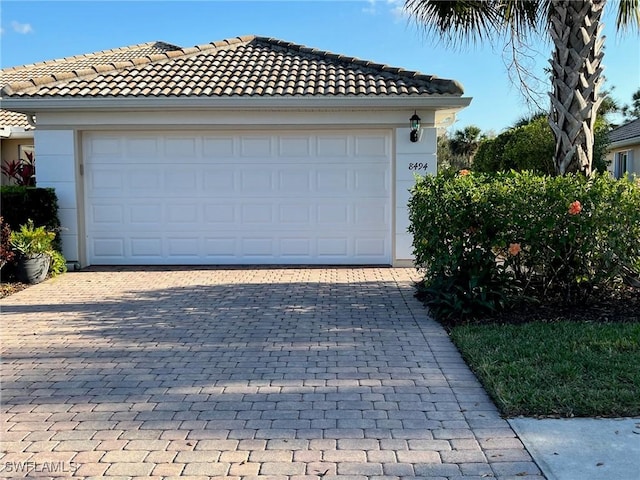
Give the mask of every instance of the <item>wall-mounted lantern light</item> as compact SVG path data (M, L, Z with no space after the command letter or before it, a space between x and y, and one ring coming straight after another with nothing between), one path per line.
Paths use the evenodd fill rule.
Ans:
M415 110L410 119L410 141L415 143L419 141L420 135L421 119Z

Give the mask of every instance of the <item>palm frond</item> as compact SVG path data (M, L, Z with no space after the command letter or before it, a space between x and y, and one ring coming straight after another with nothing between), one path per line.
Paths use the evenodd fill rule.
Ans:
M623 32L628 29L640 29L640 0L620 0L619 8L617 13L616 26L618 30Z
M495 1L460 0L454 1L413 0L406 0L405 8L425 30L448 43L454 45L467 42L473 43L494 35L501 23Z

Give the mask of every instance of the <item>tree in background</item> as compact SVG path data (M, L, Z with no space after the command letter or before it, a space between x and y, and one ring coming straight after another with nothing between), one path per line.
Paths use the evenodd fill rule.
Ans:
M487 173L492 172L513 170L517 171L530 170L540 174L547 174L551 175L555 173L555 166L553 161L554 141L551 129L544 114L536 114L529 118L521 119L513 126L493 139L486 140L480 146L476 155L473 166L473 170Z
M601 19L607 0L540 0L536 1L514 0L469 0L451 1L429 0L405 0L405 7L425 28L451 44L462 41L518 39L523 40L544 31L551 37L554 47L551 61L551 83L549 123L555 139L553 157L555 174L579 172L589 176L593 170L594 138L596 127L596 115L602 98L599 94L602 78L603 40ZM631 26L640 27L640 0L619 0L616 26L620 31Z
M633 93L632 97L632 101L630 105L624 105L621 109L626 121L632 121L636 119L640 118L640 88Z
M450 135L446 132L439 136L438 141L438 149L437 153L439 170L451 168L457 170L470 168L473 162L474 157L481 143L487 137L482 132L480 128L474 125L471 125L455 131Z
M545 175L555 175L555 165L553 161L554 143L554 138L545 113L539 113L520 119L510 128L493 139L487 139L480 144L472 165L473 170L486 173L512 170L519 171L528 170ZM606 154L609 143L608 136L610 125L606 113L598 115L594 130L593 170L603 172L607 167ZM603 106L609 105L608 101L601 104Z

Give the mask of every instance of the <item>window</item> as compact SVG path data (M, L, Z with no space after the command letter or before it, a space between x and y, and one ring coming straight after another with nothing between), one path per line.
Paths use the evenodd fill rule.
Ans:
M628 172L628 164L629 152L627 151L615 152L614 165L614 176L617 180L621 178Z

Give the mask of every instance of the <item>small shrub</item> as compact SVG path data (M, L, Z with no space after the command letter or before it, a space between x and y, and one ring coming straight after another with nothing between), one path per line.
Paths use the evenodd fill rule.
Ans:
M44 226L35 226L33 221L30 218L27 223L21 226L19 230L11 232L10 237L10 243L12 248L18 255L25 256L37 255L43 253L47 253L53 250L53 241L56 233L46 230Z
M540 176L527 171L489 175L477 174L428 176L417 180L409 205L410 218L416 264L424 273L424 291L434 313L452 320L481 316L523 301L544 301L551 299L567 304L588 301L593 289L607 287L618 281L628 272L637 269L640 253L640 188L627 180L615 180L606 175L596 175L591 178L580 176Z
M60 274L67 272L66 259L59 251L53 250L49 252L51 260L49 269L49 273L54 277Z
M48 230L56 233L56 237L54 241L54 248L60 251L60 239L58 234L60 230L60 223L58 215L58 203L56 194L54 189L50 188L38 188L19 186L2 186L0 189L0 213L12 230L17 230L31 218L36 225L44 226Z
M3 216L0 216L0 269L7 263L12 261L14 257L14 253L12 249L10 244L10 240L11 230L8 224L4 222Z

